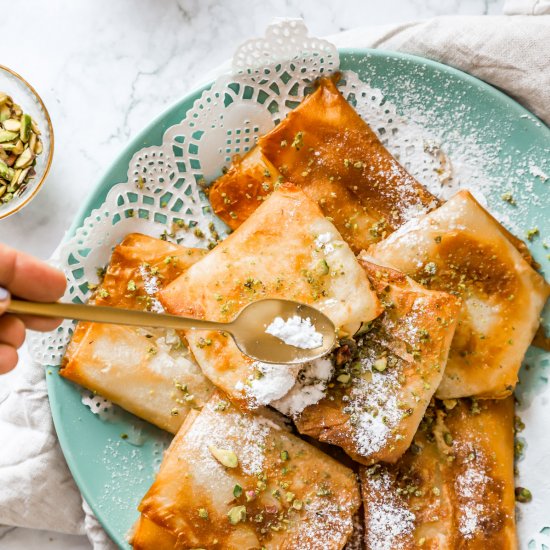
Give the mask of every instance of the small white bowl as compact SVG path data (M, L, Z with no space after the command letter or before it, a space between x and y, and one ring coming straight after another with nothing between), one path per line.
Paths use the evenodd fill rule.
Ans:
M4 92L11 96L14 102L20 106L24 112L29 114L35 121L41 133L40 138L43 145L43 152L36 157L35 175L21 192L16 192L12 200L5 204L0 201L0 220L20 210L31 201L41 187L49 171L53 157L54 143L53 129L49 114L41 98L32 86L18 74L4 66L0 65L0 92Z

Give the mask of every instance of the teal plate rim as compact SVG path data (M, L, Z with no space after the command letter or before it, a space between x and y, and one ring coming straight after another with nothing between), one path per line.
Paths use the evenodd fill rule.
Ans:
M134 153L145 146L158 145L165 131L173 122L167 125L166 121L179 114L181 120L203 92L210 87L211 83L195 89L176 101L157 116L126 145L104 172L85 202L79 209L70 228L64 237L63 243L72 238L90 212L101 205L111 187L122 181L126 181L126 171L130 160ZM498 101L502 107L515 114L518 118L527 116L532 120L540 122L538 131L545 132L550 142L550 130L546 124L513 99L498 89L483 81L460 70L433 60L405 53L365 48L343 48L338 50L343 70L356 68L346 66L348 61L353 65L355 57L392 61L404 61L416 66L420 65L432 70L442 72L468 85ZM48 393L54 424L61 447L71 473L84 498L111 539L122 548L128 548L125 536L130 526L126 526L123 530L109 522L106 513L101 509L91 490L93 482L82 471L81 459L76 456L71 435L63 415L63 401L66 397L65 388L58 385L52 376L46 376ZM46 368L57 368L57 365ZM151 138L152 133L157 137Z

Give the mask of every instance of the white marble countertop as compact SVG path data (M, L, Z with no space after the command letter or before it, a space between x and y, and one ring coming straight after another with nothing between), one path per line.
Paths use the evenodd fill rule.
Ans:
M303 16L313 35L333 34L359 25L380 25L452 14L496 14L501 12L503 0L386 0L382 2L359 0L265 0L258 2L207 0L117 0L48 0L28 0L10 4L9 17L12 21L24 21L27 40L20 40L20 25L3 25L4 43L14 45L2 49L1 63L19 72L35 86L49 109L55 132L56 149L52 170L42 190L32 203L20 213L0 222L0 241L44 258L50 255L68 227L77 208L129 138L168 105L183 95L207 72L231 56L236 46L246 38L261 35L266 25L276 16ZM91 548L86 538L18 528L0 527L0 547L4 550L32 550L37 549L82 550Z

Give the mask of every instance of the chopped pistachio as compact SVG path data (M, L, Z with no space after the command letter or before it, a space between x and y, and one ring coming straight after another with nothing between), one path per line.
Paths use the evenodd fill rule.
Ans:
M241 486L238 484L236 484L233 489L233 494L235 498L239 498L242 494L243 490Z
M227 515L231 524L234 525L238 524L238 523L246 521L246 509L245 505L236 506L231 508Z
M22 109L14 103L11 97L0 91L0 179L0 194L1 202L5 204L24 191L30 179L35 178L35 157L43 151L43 146L39 137L40 133L36 124L28 114L24 114Z
M110 297L110 293L105 289L104 288L100 288L98 291L98 296L105 299L106 298Z
M424 270L427 274L431 275L435 275L437 271L437 265L433 262L429 262L424 266Z
M303 502L301 500L295 499L292 504L292 507L297 510L301 510L303 506Z
M526 238L530 241L531 241L535 238L534 237L540 234L538 227L536 227L529 229L526 233Z
M226 467L231 468L236 468L239 462L237 456L234 451L220 448L210 445L208 448L213 457L221 464Z
M350 381L351 375L347 373L343 373L345 374L341 374L337 377L337 381L343 384L347 384Z
M330 268L329 270L329 266L326 260L325 259L321 259L319 263L319 270L323 276L329 274Z
M447 399L442 401L444 406L447 410L451 410L454 408L455 408L458 403L459 402L455 399Z
M137 288L134 280L130 280L127 285L127 290L130 292L135 292Z
M385 357L381 357L377 359L373 362L373 367L376 371L381 372L385 371L385 370L387 366L387 358Z
M512 205L515 205L516 203L514 198L511 192L506 192L501 195L501 199L506 202L507 202Z
M209 517L208 511L204 508L199 508L198 510L198 514L200 518L204 519L208 519Z
M229 406L229 402L222 400L216 404L215 409L217 411L225 411Z
M532 494L530 490L526 488L520 487L516 487L515 492L516 501L520 502L521 503L527 503L531 501L532 499Z
M293 147L297 150L301 150L300 149L303 145L303 132L299 131L301 132L297 132L291 145Z
M290 457L288 451L284 450L282 452L281 450L280 456L281 460L286 461L288 461Z

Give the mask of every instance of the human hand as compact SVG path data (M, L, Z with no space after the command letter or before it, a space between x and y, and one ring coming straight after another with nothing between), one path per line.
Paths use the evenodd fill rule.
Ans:
M0 243L0 375L14 368L18 360L17 350L24 342L26 328L41 331L53 330L59 324L59 320L41 318L30 316L5 313L9 305L11 293L19 298L36 301L49 302L58 300L63 295L66 285L66 280L63 273L40 261L26 254L17 251Z

